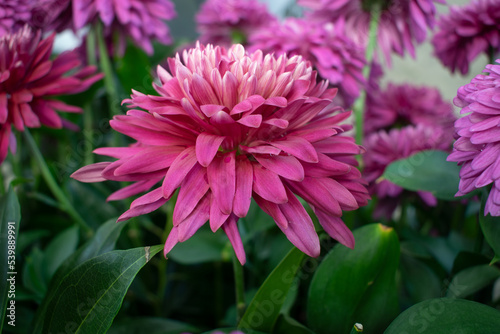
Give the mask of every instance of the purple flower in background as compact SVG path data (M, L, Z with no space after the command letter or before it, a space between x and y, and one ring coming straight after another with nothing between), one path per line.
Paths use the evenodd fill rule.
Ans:
M11 136L11 124L19 131L23 131L25 127L39 127L43 125L55 128L60 128L71 123L67 123L55 111L74 112L82 112L80 108L66 104L56 99L49 99L53 96L78 93L87 89L95 82L101 78L102 74L95 74L96 68L91 66L78 69L80 62L77 52L66 52L61 54L54 59L50 58L55 34L50 35L47 39L41 39L41 31L33 31L28 25L14 34L10 34L0 37L0 53L2 57L0 64L0 163L5 159L10 140L11 148L15 147L15 137ZM73 71L69 75L65 75L69 71Z
M365 138L364 147L366 148L366 152L363 158L365 165L363 172L366 181L370 182L369 189L371 195L376 195L378 199L378 203L373 216L377 218L383 217L390 219L393 213L400 201L404 189L387 180L378 180L383 174L387 166L394 161L408 157L416 153L424 150L433 149L448 150L451 144L451 138L447 141L445 135L438 127L429 127L421 124L416 126L411 125L398 129L393 129L389 131L381 130L372 134ZM436 198L429 192L417 191L418 196L429 206L435 206L437 202Z
M266 5L256 0L207 0L201 6L199 11L196 16L197 28L200 35L199 39L203 43L208 43L229 46L235 42L244 44L250 35L262 28L268 26L278 20L268 12Z
M453 106L449 103L443 100L438 89L424 86L418 86L407 84L397 84L389 83L384 91L369 91L367 98L367 107L365 115L365 132L368 134L383 129L387 130L394 127L398 127L421 124L428 126L436 126L448 133L451 141L453 134L453 123L456 118L453 113Z
M344 106L350 106L359 95L366 83L362 71L365 64L364 50L345 36L342 21L338 21L335 25L331 23L323 23L312 20L295 18L288 18L282 24L276 23L252 35L249 40L250 48L254 50L260 49L268 53L295 55L301 55L311 62L322 78L327 79L333 85L339 88L339 92L344 101Z
M31 0L0 0L0 37L10 33L14 33L21 29L25 24L30 22L31 18Z
M423 42L426 38L428 28L432 29L435 23L436 8L433 2L444 3L444 0L388 0L383 2L378 31L378 44L385 56L386 60L390 65L390 55L392 51L402 56L407 50L413 58L415 54L414 44ZM318 19L323 21L334 22L340 18L346 20L346 31L349 37L359 45L366 47L367 43L370 20L370 10L377 1L361 0L299 0L299 4L313 10L307 15L312 19Z
M207 221L214 232L220 228L225 231L241 263L245 263L245 254L237 225L238 219L247 216L252 197L263 211L272 216L278 226L295 246L310 256L318 256L320 252L319 240L312 219L295 195L305 200L315 212L320 223L328 234L346 246L354 247L354 236L341 220L342 212L353 210L367 203L369 197L354 156L362 151L352 138L342 134L352 126L340 124L352 114L332 104L336 89L329 89L326 81L317 82L316 73L301 56L282 56L264 55L260 50L248 55L242 45L234 45L228 50L218 47L199 45L179 56L169 59L170 73L158 66L158 75L162 86L154 85L160 96L147 95L134 91L130 99L124 101L133 107L126 115L115 116L110 124L114 129L138 141L130 147L108 147L96 149L96 153L116 158L115 162L104 162L86 166L74 173L73 177L84 182L98 182L107 180L136 182L110 195L109 200L123 199L144 192L118 220L124 220L154 211L170 200L175 191L180 187L173 215L173 226L165 245L165 255L179 242L187 240Z
M55 31L59 32L72 27L72 13L71 0L37 0L32 2L31 7L32 17L31 15L30 25L35 28L44 31Z
M498 52L500 48L500 1L496 0L474 0L465 7L451 7L449 14L441 17L438 23L439 30L435 34L432 41L436 55L441 61L443 65L447 67L453 72L458 69L462 74L467 74L469 70L469 65L480 53Z
M455 196L462 196L477 188L481 188L491 184L491 188L485 208L484 215L500 216L500 64L486 65L486 71L489 75L478 75L468 84L459 88L457 96L454 101L455 105L462 108L461 113L466 115L455 122L455 127L458 137L454 145L453 152L449 155L448 160L457 162L461 165L459 190ZM495 62L500 63L500 59Z
M176 15L173 3L169 0L72 0L73 19L75 29L79 29L89 24L93 24L98 17L104 25L106 38L111 39L116 31L119 39L118 48L118 53L123 55L126 45L126 38L129 37L140 47L149 54L153 53L152 41L157 41L164 44L169 44L172 42L168 26L163 21L173 19Z

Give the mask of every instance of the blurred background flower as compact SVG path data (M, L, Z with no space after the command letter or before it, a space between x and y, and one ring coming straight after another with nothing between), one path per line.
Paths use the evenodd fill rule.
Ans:
M386 90L368 90L367 105L365 116L365 132L368 134L383 129L387 130L391 128L422 124L431 127L436 127L447 133L449 138L448 142L452 139L453 133L453 124L456 118L453 112L453 105L442 98L438 88L423 86L418 86L410 84L400 84L388 83Z
M463 75L468 73L470 63L483 53L494 58L500 50L500 2L495 0L474 0L468 4L463 6L451 6L449 14L441 16L438 22L438 29L434 35L432 41L435 54L443 64L453 72L457 69Z
M344 19L348 35L354 42L363 47L367 46L370 21L370 12L375 11L380 12L380 16L377 37L378 46L381 50L388 64L390 64L392 51L403 57L406 51L415 58L415 45L423 42L426 38L428 29L433 29L435 22L436 11L434 3L444 3L444 0L396 0L384 1L354 0L298 0L299 4L311 10L307 15L310 19L334 22L339 19Z
M311 62L322 78L328 80L333 86L338 87L344 106L349 107L359 95L361 90L366 87L366 81L363 77L362 70L366 62L363 48L356 45L346 36L343 21L339 20L335 24L300 18L288 18L282 23L276 22L266 28L261 29L250 36L249 42L251 50L261 50L266 53L285 54L290 56L301 55Z
M391 162L409 157L414 154L426 150L435 149L448 151L451 146L452 138L439 128L434 126L428 126L421 124L416 125L410 125L400 128L395 128L388 130L380 130L366 137L364 144L366 152L363 158L364 164L363 175L369 183L370 194L377 196L377 205L373 214L374 218L385 218L390 221L395 210L404 198L411 197L413 194L387 180L383 180L379 179L383 174L386 168ZM418 191L417 194L427 206L436 206L437 200L430 192ZM424 165L419 168L425 168Z
M227 47L234 43L239 43L245 45L250 35L254 34L263 28L268 27L277 22L277 18L268 12L266 5L256 0L209 0L202 3L200 9L196 15L197 30L200 35L199 40L204 44L208 43L221 45Z
M77 52L65 52L51 60L51 53L55 35L53 34L43 40L41 31L34 31L27 25L16 33L0 36L0 53L2 57L0 64L0 124L2 124L0 144L0 162L6 158L9 141L13 144L14 136L10 136L12 124L18 131L23 131L25 127L39 127L43 125L55 128L72 125L60 117L56 111L71 112L82 112L81 108L69 105L52 97L55 96L78 93L88 89L93 83L102 78L102 74L95 74L96 68L91 66L81 68Z

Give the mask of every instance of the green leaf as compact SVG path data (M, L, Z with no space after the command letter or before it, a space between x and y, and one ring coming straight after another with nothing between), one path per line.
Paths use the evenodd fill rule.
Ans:
M271 332L278 317L282 306L285 301L288 292L294 281L296 275L300 267L305 255L301 251L294 247L280 263L271 273L260 287L239 323L238 327L244 329L249 329L266 332Z
M19 234L19 225L21 216L19 203L16 195L12 187L9 187L8 191L2 198L0 204L0 215L1 219L0 224L0 259L1 263L0 278L0 333L5 323L11 320L6 313L8 306L10 307L10 300L16 300L10 297L9 299L10 282L6 280L12 275L7 272L17 272L17 268L15 262L15 253L16 239Z
M213 233L212 231L203 229L199 231L190 238L184 242L177 244L167 256L177 262L188 265L209 262L219 261L223 260L224 250L229 241L220 233Z
M415 154L405 159L397 160L387 166L382 177L387 180L408 190L415 191L426 191L430 192L439 199L448 200L457 200L461 199L454 196L458 190L458 186L460 179L459 174L460 168L456 163L446 161L448 153L436 150L426 150Z
M145 333L152 334L176 334L186 332L199 332L199 330L191 325L170 319L149 317L136 317L134 318L127 318L123 320L114 322L107 334L141 334Z
M487 194L483 193L481 197L481 208L479 212L479 222L484 236L486 240L494 252L496 257L500 257L500 217L495 217L490 215L484 216L484 208L487 198Z
M91 333L95 334L106 333L121 306L124 297L131 283L141 268L148 262L150 258L163 249L163 244L152 247L143 247L126 250L111 251L86 261L66 275L56 289L57 298L53 298L49 303L43 327L43 333L55 333L69 331L76 334Z
M314 332L303 325L296 320L291 317L287 315L281 314L278 318L273 330L272 334L287 334L291 333L296 334L315 334Z
M366 333L380 333L399 312L397 293L395 279L399 261L400 246L397 236L393 229L379 224L370 224L353 231L357 246L352 250L340 244L333 248L320 264L311 282L307 304L307 315L309 327L317 333L331 333L332 327L339 333L348 333L355 322L364 324Z
M470 267L461 271L453 277L446 295L447 297L456 298L465 298L477 292L490 284L500 276L500 269L487 265L480 265L478 266Z
M42 303L38 309L34 322L34 328L33 333L40 333L43 327L43 323L45 319L48 306L52 300L57 295L58 287L67 274L68 274L75 268L84 262L92 258L110 251L114 249L116 241L119 236L121 231L125 225L124 223L117 223L116 219L112 219L105 223L96 231L95 235L62 263L52 278L46 295Z
M491 307L478 303L461 299L442 298L425 301L415 305L400 314L391 324L383 334L439 334L460 333L475 334L498 333L500 326L500 312Z
M49 244L45 249L43 262L45 281L47 284L58 268L70 255L74 253L78 245L79 235L79 227L75 225L74 226L65 230L57 235Z
M411 304L414 304L429 299L436 298L442 296L441 291L441 281L438 275L427 265L424 262L402 254L400 263L401 275L401 281L410 300Z

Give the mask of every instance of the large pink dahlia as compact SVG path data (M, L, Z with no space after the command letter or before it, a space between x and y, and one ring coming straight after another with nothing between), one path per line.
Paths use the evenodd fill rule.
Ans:
M460 175L461 179L457 196L462 196L477 188L485 187L491 183L491 188L485 208L485 215L489 213L493 216L500 216L500 64L486 65L486 71L490 75L478 75L468 84L459 88L457 96L454 101L455 105L462 108L461 113L466 115L455 122L455 128L459 137L454 144L453 152L449 155L448 160L457 162L461 166ZM500 59L495 62L500 63Z
M411 125L401 128L396 128L389 131L381 130L372 134L365 138L364 145L367 151L363 158L365 165L363 172L365 179L370 183L369 187L371 195L376 195L378 199L378 203L374 213L375 218L385 217L390 220L394 211L400 202L404 189L387 180L379 180L388 165L394 161L406 158L418 152L431 149L448 150L451 145L451 139L445 133L436 127L431 127L420 124L415 126ZM435 206L437 202L436 198L429 192L418 191L418 195L428 206Z
M365 62L364 50L345 36L343 21L339 20L337 24L317 22L318 21L296 18L288 18L282 24L278 22L250 36L250 50L259 50L270 53L293 55L300 55L312 62L313 66L317 69L320 76L339 88L339 92L344 101L346 106L350 106L359 95L361 89L365 88L365 80L362 72Z
M308 255L318 256L320 251L319 241L312 221L296 195L310 204L324 229L335 239L350 247L354 246L353 235L340 218L343 210L353 210L367 203L368 195L353 157L361 151L353 139L342 134L349 126L339 124L351 114L331 104L336 89L327 89L328 82L316 83L316 73L302 57L264 55L260 50L248 55L242 45L235 45L226 51L223 47L198 46L169 61L170 73L159 66L158 75L162 85L154 87L160 96L147 95L134 91L130 99L123 101L135 109L129 110L127 115L115 116L110 124L114 129L135 139L137 143L129 147L96 149L96 153L117 158L115 162L103 162L87 166L74 173L73 177L84 182L97 182L107 180L135 182L112 194L108 200L121 199L144 192L119 219L120 221L156 210L170 199L175 191L180 188L173 216L173 228L166 241L164 252L168 253L176 243L188 240L208 219L213 232L222 227L228 236L241 263L245 263L245 255L237 226L238 219L247 215L252 197L267 214L272 217L291 242Z
M444 3L444 0L388 0L384 1L362 0L299 0L299 4L314 10L308 15L314 19L333 22L340 18L345 19L348 36L364 48L367 44L370 19L370 10L382 10L378 28L378 44L385 56L388 63L390 63L390 55L392 51L403 57L406 49L414 58L415 54L414 43L422 43L427 35L427 29L434 27L436 11L434 2ZM375 3L381 3L381 9L374 9Z
M397 84L389 83L384 91L374 90L368 92L367 105L364 124L366 133L371 133L378 130L404 126L421 124L432 127L438 127L449 133L449 140L453 135L453 123L456 118L453 113L453 106L449 103L443 100L438 89L424 86L417 86L409 84Z
M89 66L76 70L80 65L79 55L75 51L62 53L54 59L50 59L55 34L50 35L47 39L41 39L41 31L33 31L28 25L14 34L10 34L0 37L0 122L1 126L0 135L0 163L5 159L11 135L11 124L19 131L23 131L25 127L39 127L43 125L55 128L60 128L67 123L55 111L74 112L81 112L80 108L66 104L50 97L59 95L79 93L87 89L95 82L101 78L102 74L95 74L96 68ZM69 70L72 74L66 75ZM11 140L16 140L12 135Z
M153 53L152 41L157 41L164 44L169 44L172 42L168 26L165 24L165 20L172 20L176 15L174 4L169 0L72 0L73 17L75 29L79 29L88 24L95 23L98 17L105 27L105 35L108 39L112 38L114 33L117 33L119 40L118 53L123 54L126 46L126 38L129 37L140 47L149 54Z
M201 6L199 11L196 16L197 29L200 34L200 42L205 43L218 44L224 46L229 46L237 40L242 43L246 42L249 36L264 27L266 27L278 20L268 12L266 5L261 3L257 0L207 0Z
M469 69L469 65L480 53L500 52L500 2L497 0L474 0L465 7L452 7L449 14L441 17L438 23L439 29L434 36L432 42L434 47L435 53L442 63L453 72L457 69L463 74L467 74Z

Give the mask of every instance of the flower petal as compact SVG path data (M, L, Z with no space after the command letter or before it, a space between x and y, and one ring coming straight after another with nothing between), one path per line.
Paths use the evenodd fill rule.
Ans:
M212 161L225 138L224 136L213 135L206 132L201 132L203 133L199 134L196 140L196 156L198 161L203 167L207 167Z
M253 191L266 200L274 203L279 204L285 203L288 201L286 193L285 188L281 180L277 174L254 162L253 167Z
M235 253L241 265L244 265L246 261L246 257L242 241L238 229L237 224L238 218L233 213L222 227L224 231L228 237L233 247Z
M235 157L235 151L226 153L225 155L215 157L212 162L207 168L209 184L212 191L213 196L215 196L216 201L222 213L227 214L231 214L235 193L236 182Z
M89 165L85 166L74 172L70 177L71 177L81 182L89 183L106 181L106 179L102 176L102 172L105 168L111 164L111 162L100 162Z
M169 198L173 193L180 185L184 179L197 162L196 158L195 149L194 147L188 147L177 156L168 170L162 185L163 190L163 194L165 198Z

